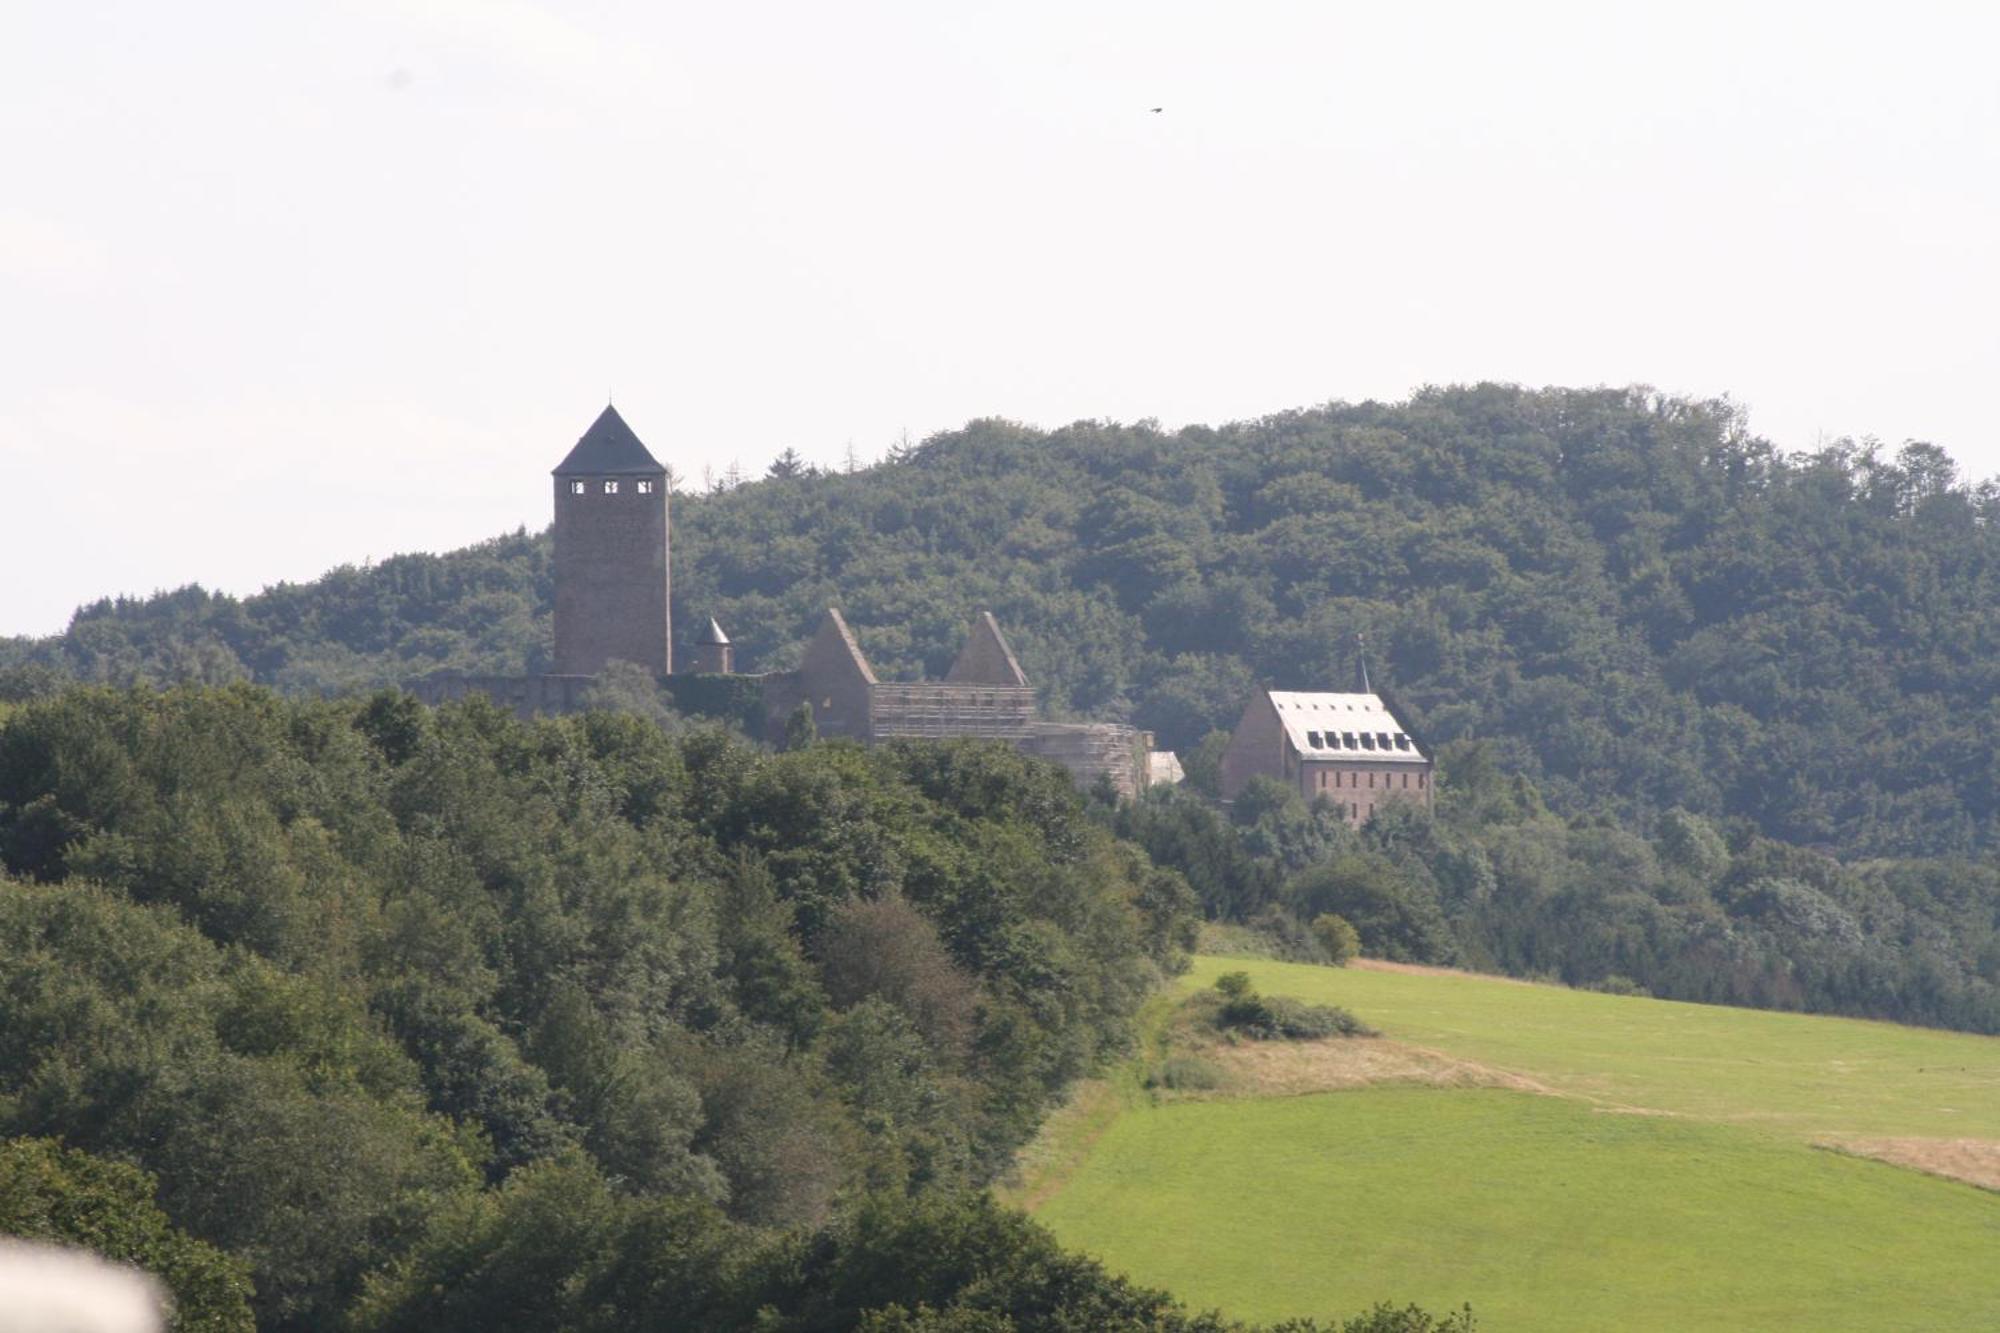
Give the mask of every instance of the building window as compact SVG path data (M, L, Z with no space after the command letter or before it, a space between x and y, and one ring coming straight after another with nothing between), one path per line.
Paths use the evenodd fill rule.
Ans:
M635 483L635 489L638 494L648 494L652 493L654 484L651 480L640 480Z
M605 494L616 494L619 489L619 483L614 480L607 480L603 482L603 490Z
M1375 788L1375 774L1371 771L1367 776L1367 784L1370 789Z
M1409 785L1409 775L1406 773L1402 775L1402 784L1403 789L1408 789Z
M585 482L578 480L569 483L570 494L579 495L586 493L587 486Z
M1418 785L1419 789L1425 788L1427 781L1427 774L1423 773L1418 773Z

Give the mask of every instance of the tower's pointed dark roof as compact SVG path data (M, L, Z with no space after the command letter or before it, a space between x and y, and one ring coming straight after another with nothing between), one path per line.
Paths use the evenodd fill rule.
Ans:
M704 646L728 646L731 642L719 623L715 618L710 617L706 628L696 642Z
M651 454L614 407L608 405L553 472L555 476L578 475L606 476L629 475L664 475L665 469Z

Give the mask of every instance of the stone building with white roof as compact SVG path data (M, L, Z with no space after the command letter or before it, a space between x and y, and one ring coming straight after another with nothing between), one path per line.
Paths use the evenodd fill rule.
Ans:
M1261 689L1250 699L1222 759L1222 795L1232 801L1254 776L1267 776L1296 787L1307 802L1324 798L1356 825L1364 823L1377 809L1393 800L1415 800L1429 810L1434 798L1433 764L1388 705L1375 693L1298 692Z

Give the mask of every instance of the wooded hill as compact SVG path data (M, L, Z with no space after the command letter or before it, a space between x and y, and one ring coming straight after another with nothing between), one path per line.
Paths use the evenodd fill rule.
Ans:
M675 587L682 631L718 616L750 669L790 665L824 606L840 604L884 675L942 675L976 607L994 609L1053 712L1133 720L1184 753L1197 791L1254 681L1317 688L1351 685L1364 639L1371 669L1444 762L1437 820L1390 820L1360 837L1268 792L1224 819L1192 796L1161 795L1114 818L1160 864L1184 871L1210 917L1257 922L1304 958L1313 952L1305 924L1322 911L1350 917L1370 952L1741 1004L1807 1008L2000 1031L2000 876L1993 865L2000 738L2000 487L1963 484L1938 448L1836 445L1807 456L1779 455L1727 406L1642 393L1479 387L1432 390L1401 404L1334 405L1216 429L1080 424L1051 432L978 421L862 471L828 475L782 457L763 481L676 500ZM521 533L446 556L406 556L238 601L193 590L84 608L65 636L0 645L0 688L30 695L59 680L256 680L311 694L402 680L441 667L518 673L549 663L547 540Z
M1082 423L1052 431L978 421L855 474L823 474L783 458L764 481L675 501L674 581L681 630L718 616L752 669L790 664L823 607L840 604L884 674L943 673L975 608L998 613L1050 708L1132 721L1179 750L1232 723L1252 682L1340 688L1355 678L1357 638L1432 744L1480 736L1564 814L1610 812L1646 823L1669 808L1748 821L1766 836L1855 856L1970 855L1993 845L2000 806L2000 489L1962 484L1941 449L1917 443L1892 451L1847 443L1788 457L1747 432L1730 406L1642 393L1478 387L1429 390L1402 404L1340 404L1219 428ZM95 682L252 679L299 693L389 683L441 667L518 673L548 665L550 589L546 538L518 534L445 556L404 556L240 600L193 589L85 607L61 637L0 643L0 665L37 663ZM652 435L671 459L671 425L655 422Z
M830 744L774 757L710 729L673 739L647 720L611 713L525 725L481 700L432 712L402 694L321 703L242 686L169 692L76 689L0 716L0 1234L43 1235L108 1251L176 1278L185 1329L244 1328L250 1289L259 1328L851 1328L862 1311L899 1302L950 1305L969 1272L1037 1266L1060 1286L999 1296L1078 1312L1101 1300L1172 1316L1165 1299L1124 1287L969 1196L1009 1161L1063 1087L1129 1041L1128 1020L1193 938L1190 891L1088 820L1065 774L991 744L872 750ZM933 1273L879 1246L927 1248Z

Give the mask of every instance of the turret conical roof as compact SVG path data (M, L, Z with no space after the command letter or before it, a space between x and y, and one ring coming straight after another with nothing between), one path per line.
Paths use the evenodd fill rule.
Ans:
M664 475L665 469L651 454L614 407L608 405L553 472L555 476L581 475L602 476L635 475Z
M696 642L704 646L728 646L731 642L719 623L714 617L709 617L706 628Z

